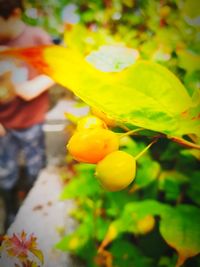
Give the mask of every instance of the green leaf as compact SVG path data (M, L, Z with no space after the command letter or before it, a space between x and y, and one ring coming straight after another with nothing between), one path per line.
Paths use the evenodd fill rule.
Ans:
M179 50L181 51L177 51L178 59L179 60L178 63L179 66L187 71L187 72L192 73L194 71L200 70L200 55L188 50Z
M140 188L148 186L151 183L155 180L156 180L160 171L160 166L158 162L154 161L149 159L149 160L146 159L140 166L138 169L136 176L135 184Z
M122 216L125 218L128 217L126 218L130 217L130 214L134 214L138 219L140 219L148 215L159 215L161 216L167 212L169 208L167 205L157 202L159 201L153 200L144 200L144 201L129 203L125 206L124 211Z
M94 227L93 218L91 214L87 213L87 215L81 223L73 233L67 235L60 240L55 246L57 248L64 251L73 251L71 252L77 251L83 247L88 241L88 240L92 238L92 234L94 230Z
M200 205L200 171L196 171L191 174L191 181L188 189L187 194L196 204Z
M74 234L68 235L63 238L57 243L55 247L60 250L65 251L75 251L79 249L80 249L80 247L84 246L88 239L82 234L77 233L79 232L75 232Z
M90 106L94 107L104 112L114 119L122 123L130 123L131 125L140 127L172 136L180 136L193 133L199 135L200 131L199 121L188 117L184 118L183 114L194 106L193 102L187 91L183 85L174 74L164 67L156 63L140 60L120 72L115 73L111 72L106 73L97 69L86 61L78 52L59 46L36 48L35 50L27 49L26 52L21 52L23 57L27 57L28 61L50 76L57 82L70 89L79 97ZM37 57L30 57L30 53L35 53L40 50L41 58L37 52Z
M200 229L199 225L200 219L200 209L197 208L190 205L181 205L174 209L169 209L166 213L162 215L162 218L160 224L160 231L163 237L168 244L172 247L177 250L179 256L176 267L181 266L187 258L192 257L196 255L200 252Z
M187 157L193 157L200 161L200 151L196 149L184 149L181 151L181 155L183 155Z
M173 254L173 257L168 257L164 256L160 258L158 265L158 267L174 267L176 263L176 259Z
M107 213L108 216L115 217L119 216L123 211L124 210L124 206L129 202L134 201L137 197L136 195L127 193L127 190L121 190L123 191L113 192L106 192L105 197L104 205L106 209ZM119 200L120 198L120 202Z
M144 61L139 61L126 70L116 75L110 76L111 80L109 82L102 78L101 82L90 90L89 86L83 95L80 88L79 92L82 94L78 95L91 106L95 106L118 120L152 130L168 134L179 135L184 134L193 130L191 128L186 131L181 129L181 113L189 109L192 105L192 101L183 85L180 82L172 73L162 66L155 63ZM179 100L177 102L177 95L179 96ZM83 88L83 84L79 86Z
M114 266L119 266L119 267L123 266L130 267L148 267L153 266L151 260L143 255L141 251L135 246L131 243L122 239L117 239L112 245L110 251L114 256L115 254L114 261Z
M180 195L181 191L181 185L189 183L189 178L183 174L177 171L173 170L174 171L163 171L159 177L159 189L164 192L165 192L165 198L170 201L171 200L177 200Z
M160 203L155 200L143 200L145 201L135 202L130 202L126 204L122 213L122 214L117 220L113 221L113 224L116 230L117 234L118 235L124 232L138 233L137 225L137 222L145 217L149 215L155 216L156 215L161 216L167 212L169 207L166 205Z
M96 235L97 233L97 239L101 241L102 241L105 236L106 233L110 223L110 221L105 219L105 218L98 217L97 222L97 230L98 228Z
M163 183L165 180L169 180L174 182L180 185L183 184L188 183L189 179L188 177L181 173L175 170L171 170L173 171L163 171L159 178L160 186L159 184L160 189L163 189Z
M98 183L94 176L94 168L96 168L92 165L80 164L81 165L77 165L78 171L77 176L74 176L72 180L66 185L61 193L60 198L62 200L79 197L87 197L101 192L101 188Z
M101 249L105 247L123 233L127 232L134 233L138 233L137 222L141 219L142 219L148 215L159 215L165 213L167 208L165 205L153 200L145 200L147 201L135 202L130 202L126 204L121 215L111 222L107 230L107 232L104 238L100 247Z
M175 182L171 180L165 180L164 187L165 187L164 191L165 189L165 199L168 201L176 201L180 195L181 193L181 191L179 185Z
M44 263L44 257L42 251L37 249L30 249L31 252L39 259L42 264Z
M194 71L196 72L188 73L186 74L184 78L184 83L188 91L188 92L193 99L194 97L194 101L199 101L199 97L197 97L197 92L199 91L200 77L200 71Z

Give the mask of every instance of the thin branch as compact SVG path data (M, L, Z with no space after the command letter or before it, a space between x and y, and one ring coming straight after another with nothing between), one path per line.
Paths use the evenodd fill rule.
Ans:
M180 144L181 145L185 147L192 148L200 150L200 145L198 144L193 143L184 139L180 137L170 137L171 140L175 142Z

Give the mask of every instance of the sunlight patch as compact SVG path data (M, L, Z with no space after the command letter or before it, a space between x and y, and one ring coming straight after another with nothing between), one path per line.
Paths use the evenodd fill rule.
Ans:
M119 45L114 45L110 46L104 45L105 46L101 46L99 50L91 52L86 58L86 60L98 69L104 72L119 72L125 68L135 63L135 62L139 56L138 50L129 48Z

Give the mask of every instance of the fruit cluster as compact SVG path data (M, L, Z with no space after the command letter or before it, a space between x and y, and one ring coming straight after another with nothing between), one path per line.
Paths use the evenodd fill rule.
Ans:
M76 161L87 163L96 164L96 170L95 175L103 188L109 191L118 191L124 189L135 179L136 162L135 158L131 155L123 151L119 151L119 147L120 135L108 129L107 125L105 121L93 115L88 115L79 120L76 131L70 139L68 143L67 148L69 152Z

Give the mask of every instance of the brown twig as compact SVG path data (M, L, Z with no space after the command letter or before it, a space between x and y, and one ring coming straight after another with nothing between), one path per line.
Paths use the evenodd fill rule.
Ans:
M192 148L200 150L200 145L198 144L193 143L184 139L180 137L170 137L171 140L175 142L180 144L181 145L185 147Z

